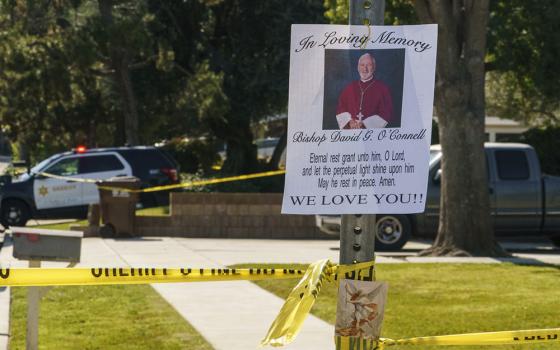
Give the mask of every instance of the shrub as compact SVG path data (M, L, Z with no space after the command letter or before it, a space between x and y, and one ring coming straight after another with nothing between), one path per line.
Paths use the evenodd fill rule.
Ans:
M520 141L529 144L535 148L541 162L542 172L553 175L560 175L560 152L556 151L560 149L560 127L549 126L545 128L532 128L522 134Z
M199 173L197 172L207 173L211 171L212 166L218 163L220 159L215 141L202 138L190 139L175 138L165 144L162 148L174 157L179 164L182 172L191 173Z

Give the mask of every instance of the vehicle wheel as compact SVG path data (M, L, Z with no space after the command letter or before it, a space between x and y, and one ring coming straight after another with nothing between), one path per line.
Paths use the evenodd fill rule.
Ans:
M377 221L376 226L376 241L375 246L376 250L383 251L399 250L404 246L409 239L411 234L411 229L412 229L410 221L405 215L381 215Z
M4 227L17 226L25 226L30 217L30 211L27 205L23 201L12 199L8 199L3 201L1 205L0 216L0 222Z

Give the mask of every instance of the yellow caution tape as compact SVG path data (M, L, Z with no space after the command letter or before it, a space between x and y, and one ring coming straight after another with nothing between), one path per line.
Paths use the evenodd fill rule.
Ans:
M327 276L331 263L327 260L321 260L310 265L307 270L304 276L290 293L276 318L273 322L264 338L261 342L261 346L269 345L276 346L282 346L288 344L293 341L299 332L304 321L311 309L320 291L323 282Z
M44 172L40 172L36 174L39 175L51 178L68 181L74 182L85 183L97 183L102 180L100 180L85 178L77 178L66 176L62 176L48 173Z
M330 282L338 280L349 273L364 271L368 271L368 274L373 277L372 271L375 262L373 261L348 265L333 265L329 260L321 260L310 265L305 274L299 282L290 293L276 318L273 322L267 334L261 342L261 346L269 345L276 346L282 346L291 343L295 338L299 332L304 321L308 315L321 289L322 285L325 281ZM359 278L359 274L353 276Z
M202 180L162 186L158 186L142 189L131 189L114 186L98 186L99 189L108 190L117 190L123 192L137 193L146 192L152 192L199 186L209 185L227 182L239 181L285 174L286 170L277 170L251 174L234 176L222 178L206 180ZM97 184L105 180L94 179L78 178L63 176L42 172L37 174L47 177L68 181L87 183L95 183Z
M356 280L373 281L375 280L375 270L374 268L375 260L371 261L359 263L348 265L340 265L334 266L335 270L336 268L335 279L344 278Z
M99 267L97 268L0 268L0 286L36 286L59 285L139 284L154 283L193 282L247 280L282 279L292 279L307 276L306 271L301 269L271 268L264 268L258 267L238 269L234 268L214 268L210 269L198 268L115 268ZM366 267L373 266L373 262L350 265L334 265L328 262L325 272L329 279L333 276ZM322 260L310 265L310 268L325 261L327 260Z
M280 175L285 174L286 170L277 170L275 171L271 171L251 174L234 176L222 178L206 180L202 180L182 183L173 185L160 186L148 188L140 190L127 190L133 192L152 192L165 190L169 190L179 188L183 188L199 186L215 184L229 182L259 178ZM107 187L103 186L102 189L107 189L111 190L117 188Z
M225 268L205 269L183 268L0 268L0 286L38 286L61 285L94 285L162 283L249 280L280 279L290 279L299 278L304 275L304 270L296 269L250 268L245 269Z
M335 336L335 350L356 350L358 349L363 350L375 350L382 349L382 345L380 341L355 337Z
M437 336L408 338L396 340L386 338L382 338L378 341L367 339L352 337L336 336L335 339L336 350L366 350L383 349L388 346L403 345L443 345L447 346L456 345L469 345L473 346L492 345L523 344L529 344L547 342L560 342L560 328L554 328L550 329L540 329L509 331L487 332Z

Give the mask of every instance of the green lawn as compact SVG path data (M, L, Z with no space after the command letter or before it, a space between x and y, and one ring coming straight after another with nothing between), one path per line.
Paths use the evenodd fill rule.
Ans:
M163 299L148 285L116 285L112 286L85 286L55 287L48 292L41 302L39 340L40 348L45 349L213 349L164 299ZM10 349L25 349L26 315L26 302L27 288L21 287L11 287L12 298L10 333Z
M44 225L32 226L32 228L42 228L56 230L69 230L71 225L72 226L76 226L74 225L81 226L86 226L88 225L87 220L75 220L75 221L63 223L53 224Z
M169 215L169 206L158 207L141 209L136 210L136 215L141 216L164 216ZM38 228L43 228L57 230L69 230L71 225L72 226L76 225L81 226L88 226L87 220L77 220L65 223L45 225L35 226Z
M409 337L439 335L476 332L541 328L560 328L560 268L554 267L519 266L508 264L380 264L377 267L377 280L389 282L389 293L382 336L395 339ZM323 287L312 312L316 316L334 325L336 315L336 289L333 283ZM459 347L422 347L422 349L449 349L472 350L476 349L517 350L558 349L558 343L554 346L547 344L522 346L518 345ZM284 298L297 281L255 281L260 286ZM413 346L400 346L393 349L421 349ZM291 265L302 269L304 265Z
M170 207L168 206L163 206L161 207L156 207L150 208L140 209L136 211L136 215L141 216L165 216L170 214Z

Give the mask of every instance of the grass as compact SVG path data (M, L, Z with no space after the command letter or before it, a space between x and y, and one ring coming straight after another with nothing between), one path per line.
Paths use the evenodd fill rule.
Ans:
M43 225L35 226L38 228L43 228L57 230L69 230L71 226L87 226L88 224L87 220L75 220L75 221L63 223ZM170 211L169 206L164 206L160 207L139 209L136 211L136 215L141 216L164 216L169 215Z
M40 348L46 349L213 349L164 299L162 299L149 285L114 285L110 286L76 286L56 287L49 291L41 301L39 339ZM11 287L12 297L10 332L10 349L25 349L26 315L27 288L21 287Z
M510 264L380 264L377 267L377 280L389 282L389 293L383 328L383 336L394 339L421 336L443 335L447 334L560 327L560 270L556 267L519 266ZM323 287L314 307L311 312L316 316L334 325L336 315L336 300L337 292L333 283ZM487 349L506 350L537 350L559 348L556 342L555 346L549 344L443 347L422 347L422 349L450 349L454 348L462 350ZM297 282L293 280L255 281L260 286L283 298L287 296L290 290ZM305 265L273 265L277 267L305 268ZM408 347L402 346L394 349L420 349L417 347Z
M170 207L168 206L163 206L161 207L156 207L150 208L140 209L136 211L136 215L141 216L166 216L170 214Z
M52 224L33 226L32 228L40 228L56 230L69 230L71 225L72 226L86 226L88 225L87 220L76 220L74 221L62 223Z

